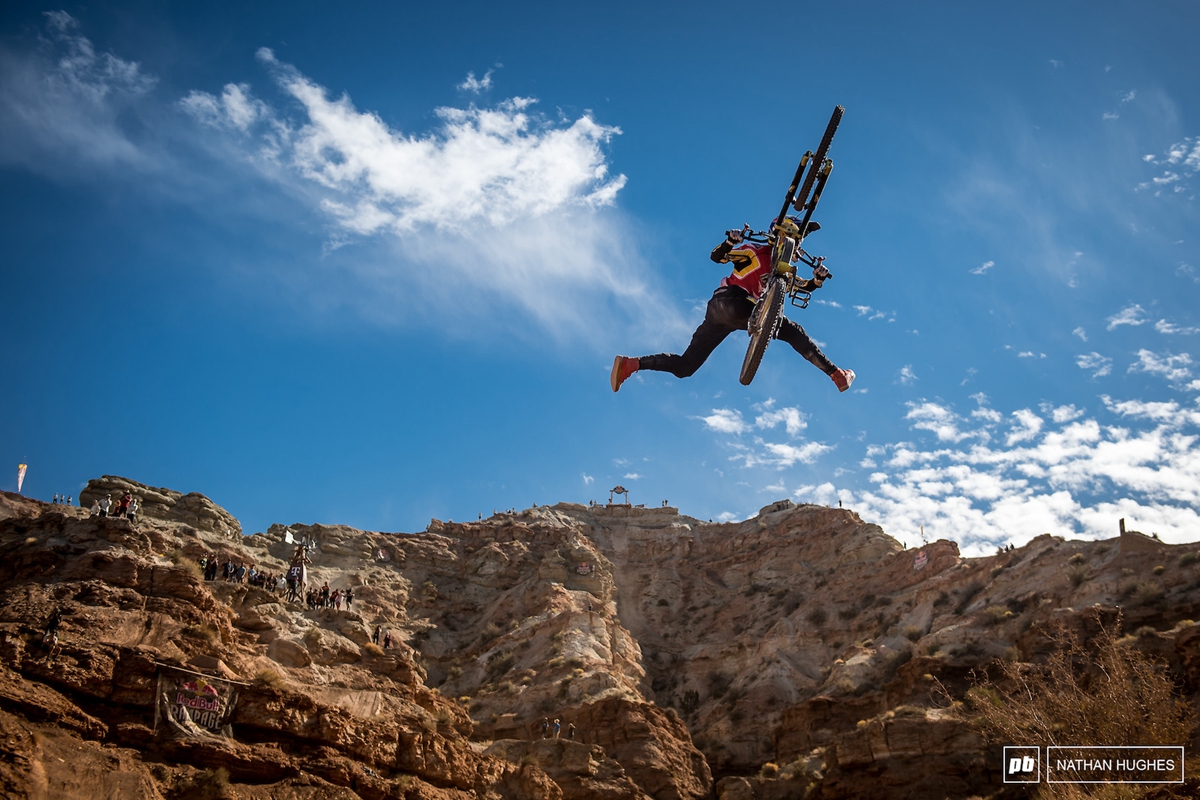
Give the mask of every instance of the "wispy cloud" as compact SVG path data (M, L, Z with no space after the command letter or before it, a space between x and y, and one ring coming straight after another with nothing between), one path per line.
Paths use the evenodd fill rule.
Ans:
M1071 333L1076 336L1085 342L1088 341L1085 329L1082 327L1076 327Z
M476 79L474 72L468 72L466 79L457 87L459 90L476 94L491 88L493 71L489 69L485 74L482 79Z
M1094 351L1090 353L1079 355L1076 360L1077 365L1082 369L1092 371L1092 377L1095 378L1103 377L1110 374L1112 370L1112 359Z
M905 365L898 371L896 383L903 385L910 385L918 380L917 376L910 365Z
M1164 353L1160 355L1146 349L1142 349L1137 352L1138 360L1129 366L1128 373L1140 372L1159 376L1172 383L1178 384L1191 379L1190 366L1193 362L1189 354L1185 353L1176 354Z
M92 42L79 32L79 22L64 11L45 12L45 26L36 51L24 52L0 45L0 141L0 163L12 163L41 172L59 173L76 170L81 166L153 168L155 159L138 140L136 132L141 126L140 112L143 98L155 88L157 78L144 72L137 62L125 60L110 52L98 52Z
M968 271L975 275L983 275L996 264L993 260L989 260L979 266Z
M594 477L589 475L586 473L582 473L582 479L584 484L587 485L594 483Z
M1183 327L1179 326L1164 319L1160 319L1155 325L1155 329L1160 333L1172 335L1192 335L1200 332L1200 327L1193 326Z
M1118 327L1125 325L1132 326L1139 326L1147 322L1144 309L1138 304L1131 304L1107 319L1108 324L1106 329L1110 331L1114 330Z

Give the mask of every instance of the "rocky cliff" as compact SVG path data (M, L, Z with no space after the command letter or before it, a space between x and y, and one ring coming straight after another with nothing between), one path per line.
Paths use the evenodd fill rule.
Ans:
M910 551L849 510L779 502L744 523L708 524L669 509L560 504L463 524L433 521L423 533L385 534L335 526L293 524L242 537L236 520L209 499L106 476L91 483L80 500L129 491L143 499L136 523L4 494L0 503L0 786L13 797L604 798L947 797L999 793L999 757L945 702L967 690L970 672L997 660L1036 660L1052 624L1062 622L1085 632L1122 617L1141 645L1166 659L1188 693L1200 678L1200 560L1193 550L1130 532L1105 542L1067 542L1047 535L990 558L965 560L948 540ZM282 576L301 541L307 544L309 586L354 592L353 606L337 610L287 600L279 589L202 576L202 557ZM237 694L224 725L209 731L156 719L165 675L192 675ZM42 640L54 614L61 618L58 650Z

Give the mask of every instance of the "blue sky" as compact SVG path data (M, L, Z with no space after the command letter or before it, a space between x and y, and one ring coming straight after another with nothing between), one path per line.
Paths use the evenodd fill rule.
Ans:
M813 6L617 3L598 8L557 4L363 4L333 13L315 2L161 8L159 4L7 5L0 14L0 341L0 461L8 463L0 488L16 489L16 463L29 463L25 492L45 499L106 473L211 496L256 532L275 522L338 522L376 530L421 531L431 517L462 520L532 503L602 500L620 483L636 504L668 501L697 518L743 519L777 498L847 505L907 543L948 536L975 553L1042 534L1111 536L1118 519L1174 542L1200 539L1200 246L1200 93L1192 38L1200 23L1195 3L1014 3L998 9L952 3ZM734 334L692 379L642 372L614 396L606 381L613 356L682 350L723 272L706 258L727 228L769 220L803 151L816 145L834 104L847 107L830 155L837 163L808 244L835 273L807 310L790 312L857 381L846 395L784 345L772 346L752 387L736 381L745 339Z

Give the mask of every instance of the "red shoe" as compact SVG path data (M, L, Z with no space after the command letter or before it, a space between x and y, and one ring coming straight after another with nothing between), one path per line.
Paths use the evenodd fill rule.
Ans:
M854 371L847 369L838 369L830 376L840 392L844 392L848 390L856 377Z
M639 359L620 356L615 357L610 377L610 383L613 391L617 392L622 384L626 380L633 374L639 370Z

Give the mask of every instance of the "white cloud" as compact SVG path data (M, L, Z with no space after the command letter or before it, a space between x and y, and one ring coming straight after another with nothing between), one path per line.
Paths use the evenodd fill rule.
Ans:
M570 207L593 207L611 204L625 182L624 175L610 176L602 147L621 131L583 116L568 124L551 124L530 113L535 99L514 97L491 107L437 108L438 129L425 135L408 135L389 127L377 114L357 109L347 94L332 100L326 90L264 48L257 53L279 85L302 109L305 115L296 121L279 118L266 135L270 152L282 147L279 158L325 192L326 208L345 229L360 234L388 231L405 234L423 226L464 233L464 226L477 221L496 226ZM213 112L222 111L239 128L238 108L202 92L192 92L184 101L185 109L201 109L199 120L214 125ZM256 103L239 88L241 109ZM269 109L260 103L256 116L265 117Z
M976 268L969 270L970 274L982 275L995 265L994 260L988 260Z
M1075 328L1071 333L1076 336L1086 343L1087 339L1088 341L1085 329L1081 326Z
M765 402L754 407L761 412L755 419L756 426L761 429L772 429L782 422L788 435L793 437L797 435L807 427L806 416L795 407L774 408L774 399L769 399Z
M1119 118L1119 114L1112 112L1105 112L1101 115L1103 120L1115 120Z
M747 450L731 457L731 461L740 462L746 468L763 466L779 469L790 467L797 463L811 464L821 455L832 450L832 447L818 442L808 442L798 445L787 443L776 443L768 442L756 437L754 444L757 446L757 450Z
M1036 438L1044 425L1044 421L1029 409L1022 409L1012 413L1015 420L1013 428L1005 441L1007 446L1011 447L1015 444Z
M468 72L466 79L457 87L459 90L477 94L483 91L490 89L492 85L492 70L488 70L482 79L476 79L474 72Z
M628 473L623 476L624 479L629 480L638 480L643 477L641 474L634 472Z
M1050 63L1052 67L1056 68L1060 68L1063 64L1063 62L1059 60L1055 59L1050 59L1048 63Z
M1155 329L1159 332L1165 334L1169 334L1190 335L1200 333L1200 327L1181 327L1169 322L1165 319L1161 319L1155 324Z
M609 208L625 183L625 175L611 173L604 148L621 130L595 121L590 115L550 120L535 113L536 99L515 97L489 105L434 109L434 127L420 134L396 130L371 111L357 108L347 93L338 98L263 47L257 55L291 103L276 108L252 96L247 85L228 85L220 97L197 91L185 97L180 106L201 124L226 132L225 151L312 204L331 224L331 248L358 243L360 251L339 261L354 280L334 285L340 301L387 325L425 317L442 308L438 321L452 331L460 330L463 315L520 327L530 321L559 335L573 335L605 349L599 335L658 339L684 335L686 328L667 294L646 283L656 274L628 244L637 237L628 219ZM485 314L490 306L519 307L522 314ZM486 89L488 75L474 84Z
M713 410L709 416L699 418L708 429L721 433L739 435L749 430L749 426L744 420L740 411L735 409L722 408Z
M1120 102L1125 103L1130 102L1136 98L1136 90L1132 90L1123 96L1122 95Z
M225 86L220 98L204 92L193 91L180 101L180 106L188 113L202 122L215 127L223 127L245 132L254 124L260 120L270 118L271 112L264 102L251 97L249 84L229 84Z
M927 430L935 433L939 441L958 442L973 435L972 433L964 432L958 428L963 419L945 406L935 402L927 401L907 403L909 410L905 416L906 420L912 422L912 427L921 430Z
M1107 319L1108 325L1106 330L1111 331L1122 325L1139 326L1148 321L1145 317L1145 312L1139 304L1131 304Z
M897 381L896 382L902 385L910 385L918 379L915 373L912 369L911 365L905 365L898 373Z
M842 499L862 515L911 546L918 543L921 524L932 538L952 538L963 544L964 555L985 555L1001 543L1021 544L1043 532L1091 538L1114 535L1118 517L1126 517L1138 530L1157 531L1166 542L1194 541L1200 528L1200 453L1195 446L1200 427L1200 408L1175 402L1116 401L1103 396L1104 409L1113 419L1105 424L1068 405L1049 410L1054 427L1027 408L1012 412L1013 432L1000 448L986 442L979 431L958 431L962 419L950 419L954 433L928 449L904 442L868 448L868 458L875 464L882 451L893 453L883 469L871 474L869 489L834 491L831 485L801 487L796 494ZM944 421L953 414L943 408L935 414Z
M582 478L585 485L589 485L594 483L594 477L589 475L586 473L582 473Z
M1031 351L1022 351L1018 353L1018 358L1046 358L1046 353L1035 353Z
M1191 378L1190 366L1193 361L1188 353L1181 353L1177 355L1166 353L1159 355L1145 349L1141 349L1137 352L1138 360L1129 366L1128 372L1141 372L1160 376L1173 383L1180 383Z
M1082 409L1078 409L1072 404L1056 407L1048 403L1044 403L1041 407L1043 411L1050 414L1053 422L1060 424L1074 420L1082 416L1086 411Z
M1093 351L1091 353L1078 356L1076 362L1081 369L1090 370L1093 372L1092 378L1097 378L1105 376L1111 373L1112 369L1112 359Z

